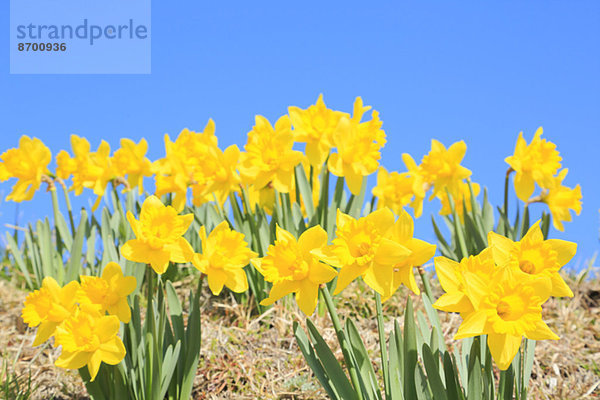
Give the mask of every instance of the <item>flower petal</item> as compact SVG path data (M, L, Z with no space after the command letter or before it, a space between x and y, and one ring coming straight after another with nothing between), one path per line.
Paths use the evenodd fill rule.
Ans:
M520 347L522 337L507 334L489 333L488 336L488 345L493 358L500 370L504 370L508 369Z

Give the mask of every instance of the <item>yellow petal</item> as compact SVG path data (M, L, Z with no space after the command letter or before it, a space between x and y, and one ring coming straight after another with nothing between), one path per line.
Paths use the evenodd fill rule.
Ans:
M468 314L464 319L459 328L454 338L456 340L479 335L484 334L485 327L487 320L486 314L485 310L479 310Z
M447 292L455 292L459 290L459 282L455 271L456 271L460 264L448 258L441 256L439 256L434 259L435 270L439 280L441 287Z
M120 265L114 262L109 262L104 268L103 272L102 273L101 277L109 282L111 278L116 275L118 276L122 276L123 274Z
M41 323L37 329L37 333L32 345L35 347L47 341L50 337L54 335L56 328L60 323L55 322L47 321Z
M383 238L381 242L377 249L374 259L375 263L392 266L399 263L411 254L410 250L400 244L389 239Z
M577 248L577 244L573 242L566 241L557 239L549 239L544 242L548 243L557 254L557 261L560 267L561 267L568 263L574 256L576 252Z
M227 274L221 269L212 268L208 271L207 278L209 287L213 295L219 295L222 290L224 285L228 278Z
M113 336L117 335L120 325L119 318L113 315L108 316L102 316L97 324L96 333L102 343L108 340Z
M310 268L308 279L315 284L319 284L326 283L334 279L337 274L337 271L331 267L323 263L319 262L311 263Z
M346 287L355 279L360 276L365 272L366 268L364 267L360 267L356 265L349 265L340 269L338 273L338 277L335 290L333 294L335 295L339 293Z
M464 293L460 292L452 292L443 294L433 305L433 307L442 311L448 312L452 312L467 313L473 311L473 307L469 299Z
M388 208L382 208L371 213L364 219L371 222L382 235L386 234L390 228L394 225L395 219L393 212Z
M347 183L349 189L351 193L355 195L355 196L360 194L363 182L363 176L351 166L349 168L346 164L344 167L344 176Z
M557 271L556 273L551 276L552 285L552 289L549 295L556 297L573 297L574 295L572 291Z
M87 364L92 354L88 352L68 352L63 349L59 357L55 362L55 365L61 368L68 369L78 369L82 367Z
M520 347L522 337L506 334L488 333L488 345L493 358L500 370L504 370L508 369Z
M307 230L302 234L298 240L298 244L300 249L303 253L309 253L311 250L325 246L328 238L327 233L321 226L317 225Z
M101 356L101 352L99 351L95 351L97 352L92 353L90 358L87 364L87 367L91 378L90 381L94 381L96 377L100 367L102 361Z
M247 277L245 271L241 267L237 269L231 269L227 271L227 280L225 284L228 288L234 292L238 293L242 293L248 291L248 282Z
M393 269L391 265L382 265L375 263L372 267L367 269L363 275L363 279L367 285L378 293L383 296L389 296L392 290L393 276Z
M547 324L540 319L535 322L536 326L535 330L525 332L525 336L529 339L534 340L556 340L560 339L547 325Z
M299 285L298 281L284 281L280 282L274 283L270 291L268 298L261 301L260 305L270 305L288 294L296 291L299 289Z
M488 234L488 243L492 250L492 253L495 263L501 266L504 265L511 260L513 254L516 252L515 243L511 240L494 232L490 231Z
M296 294L296 301L299 307L304 314L308 316L312 315L316 307L318 299L318 285L312 283L306 279L300 282L300 286Z
M527 202L533 193L535 189L535 184L533 178L530 174L526 173L520 173L518 172L515 177L514 180L515 191L519 199L525 202Z
M104 362L111 365L115 365L121 362L126 354L126 350L123 343L119 337L115 336L106 342L101 344L98 352L101 359Z
M179 237L174 243L169 244L164 247L164 250L170 253L170 261L177 263L185 263L190 262L193 256L194 252L191 246L187 240L183 237Z

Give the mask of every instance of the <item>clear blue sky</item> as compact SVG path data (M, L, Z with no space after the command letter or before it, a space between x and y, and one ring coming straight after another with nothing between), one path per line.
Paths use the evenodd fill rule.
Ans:
M322 92L328 107L349 111L357 94L380 112L388 138L381 162L389 169L403 169L399 155L406 151L418 159L429 150L431 137L448 144L464 139L469 147L463 164L473 171L473 180L487 187L495 204L501 203L505 158L512 153L519 130L530 140L538 126L544 126L544 136L557 144L569 173L566 185L582 184L583 212L561 233L552 230L551 236L578 242L580 246L573 267L598 251L600 192L600 3L596 1L498 1L362 2L211 2L187 0L172 2L152 2L152 71L151 75L9 75L8 1L0 17L1 47L5 49L0 74L0 113L2 128L2 149L15 146L22 133L43 139L54 153L69 146L69 135L74 133L89 138L95 148L102 137L116 148L120 137L145 138L151 143L149 156L154 159L163 156L163 133L177 134L184 127L201 131L209 117L215 119L220 145L244 144L256 113L273 120L285 113L289 105L305 107L313 103ZM40 191L32 202L19 205L20 223L51 215L46 194ZM439 210L437 201L425 208L424 217L417 221L417 235L433 240L429 215ZM15 203L0 204L0 224L14 221ZM0 190L7 194L11 186L3 183Z

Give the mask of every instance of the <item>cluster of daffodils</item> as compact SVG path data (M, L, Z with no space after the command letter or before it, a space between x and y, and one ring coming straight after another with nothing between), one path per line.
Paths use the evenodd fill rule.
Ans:
M440 199L442 206L439 214L446 215L452 213L448 193L457 205L456 210L460 216L463 212L463 200L469 212L471 205L471 190L467 181L471 175L471 171L460 164L466 152L466 144L462 141L455 143L446 149L444 145L436 140L432 140L431 151L423 157L419 166L410 155L405 153L402 157L408 171L400 173L396 172L389 173L384 167L380 168L377 177L377 185L373 190L373 195L379 198L378 207L389 207L396 211L410 205L413 209L416 217L421 216L423 203L427 191L432 190L429 200L436 198ZM475 196L479 194L479 185L471 182L471 187Z
M420 293L414 277L414 267L422 265L434 256L436 246L413 237L413 221L409 214L402 210L397 220L390 209L383 208L357 220L338 210L335 237L329 245L327 234L320 226L311 227L299 236L298 240L291 234L283 229L277 228L275 243L268 248L267 255L261 259L253 259L252 263L268 282L272 282L273 286L267 299L263 300L262 305L269 305L290 293L295 293L298 306L308 316L314 312L317 303L319 286L332 281L337 275L337 283L334 294L339 293L354 280L360 277L385 300L387 299L403 284L415 293Z
M435 268L441 285L445 292L433 306L443 311L460 313L463 320L454 339L486 335L489 348L492 356L501 370L507 370L518 351L523 337L534 340L559 339L542 320L542 304L546 302L550 296L573 296L572 292L559 274L559 269L567 263L574 255L577 247L575 243L554 239L544 240L539 223L535 223L520 242L515 242L493 232L488 233L489 246L478 255L465 258L458 262L442 257L435 257Z
M335 176L344 177L351 194L359 194L365 177L377 171L377 186L372 190L380 208L390 208L397 214L405 205L413 208L415 217L420 217L426 193L431 190L430 200L437 197L442 203L441 215L451 214L450 195L457 213L462 218L463 203L468 211L471 206L471 195L479 195L480 185L470 181L471 171L460 165L466 151L466 144L462 141L453 144L448 148L438 141L432 139L431 149L418 166L409 154L401 155L408 171L402 172L388 172L379 162L386 137L378 112L373 109L370 119L365 120L365 115L371 108L364 105L360 96L355 100L352 115L326 107L321 95L317 102L306 109L293 107L273 125L263 116L257 115L243 152L234 144L221 151L212 119L201 133L183 129L174 142L165 134L165 157L152 162L145 156L149 145L144 138L137 144L129 139L122 139L119 147L111 157L109 144L103 140L96 151L92 153L89 141L74 134L71 138L72 156L64 149L56 155L56 169L53 173L48 169L52 158L50 150L37 138L22 137L17 148L11 149L0 155L0 182L13 178L19 179L6 199L16 201L30 200L43 182L72 180L71 190L80 195L85 187L97 194L96 208L109 183L123 185L126 191L136 187L143 193L143 177L154 177L155 195L173 194L172 203L177 211L182 211L191 192L191 201L195 206L214 201L222 205L230 194L240 191L240 185L247 188L251 207L259 206L270 214L275 201L275 192L288 193L297 201L294 175L296 166L302 165L310 179L316 200L321 183L318 177L323 168ZM543 128L539 128L529 146L520 134L514 154L506 159L510 167L509 172L516 172L514 183L518 197L525 202L544 202L549 206L556 229L563 230L562 221L571 221L570 211L581 212L581 187L569 188L562 185L568 169L559 170L561 159L554 144L540 138ZM541 188L541 194L533 197L536 182ZM304 144L304 153L294 149L296 144Z
M127 212L127 218L137 238L127 241L121 248L121 254L127 259L131 261L148 264L158 275L165 273L170 263L190 263L207 277L208 283L213 294L218 295L225 285L234 292L241 293L247 291L248 287L247 277L244 268L256 254L248 248L244 235L231 229L225 220L214 228L207 237L206 228L202 226L199 233L202 243L201 252L195 253L193 248L183 236L188 229L193 220L193 214L179 215L173 206L165 206L156 196L150 196L144 201L137 221L131 212Z
M78 369L87 366L92 382L95 378L102 362L111 365L119 364L126 354L126 350L118 334L121 322L128 323L131 317L127 296L135 290L137 282L134 277L124 276L119 265L112 262L106 265L101 277L81 276L79 282L73 281L62 287L51 277L44 278L41 288L31 293L26 297L22 314L23 321L31 327L37 327L37 333L33 345L37 346L54 337L54 347L61 347L61 353L54 365L68 369Z
M578 184L575 188L563 187L562 183L568 172L566 168L561 170L561 158L555 144L541 138L543 130L540 126L531 141L528 145L520 132L513 155L506 158L506 162L510 165L509 174L515 171L514 186L518 198L528 204L534 202L543 202L548 205L553 217L554 228L560 231L564 231L563 221L571 222L572 218L570 213L572 209L578 216L581 211L581 189ZM541 194L534 196L536 183L541 189Z

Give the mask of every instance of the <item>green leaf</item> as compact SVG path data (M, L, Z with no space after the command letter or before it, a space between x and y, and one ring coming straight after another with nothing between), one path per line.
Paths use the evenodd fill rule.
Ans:
M459 383L455 362L449 353L445 351L443 358L444 358L443 362L446 387L447 391L447 396L448 400L455 400L464 399L461 387Z
M359 372L359 376L363 381L368 392L367 398L374 399L382 399L382 397L376 375L366 349L356 326L352 320L348 317L345 327L347 336L353 351L352 352L357 364L357 368Z
M324 340L312 322L308 319L306 320L307 326L316 353L332 383L343 400L354 400L359 397L350 383L341 366Z
M293 321L293 328L294 334L297 343L303 355L305 360L315 375L330 398L335 399L341 399L335 390L331 385L331 382L326 372L317 357L315 351L304 331L299 325L297 321Z
M431 349L427 344L423 344L422 351L423 360L424 364L427 374L427 380L432 391L434 399L439 400L447 400L446 391L441 379L439 372L439 362L434 356Z
M85 210L82 210L79 225L76 231L74 240L70 249L70 257L67 268L64 285L65 284L77 279L82 272L81 270L82 262L83 244L87 227L87 214Z
M417 355L416 330L413 307L410 295L407 299L407 304L405 309L404 330L404 363L403 376L404 380L403 384L405 397L407 399L415 399L417 396L415 381L415 370L417 362Z
M40 286L34 286L30 276L30 273L24 262L22 254L15 240L12 235L8 232L6 232L6 237L8 245L8 249L13 256L15 261L23 276L26 281L28 288L33 291Z
M312 189L310 184L306 176L303 166L300 164L295 167L295 175L297 186L299 190L303 200L308 220L312 218L315 213L315 208L312 195Z

